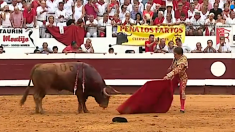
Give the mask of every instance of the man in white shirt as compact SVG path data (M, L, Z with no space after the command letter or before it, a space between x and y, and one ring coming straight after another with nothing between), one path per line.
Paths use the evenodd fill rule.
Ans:
M97 27L98 23L96 19L95 20L93 15L91 15L90 14L89 19L90 20L86 21L87 31L86 37L97 37Z
M94 49L91 42L92 42L91 39L87 38L89 39L86 39L86 43L81 45L82 51L86 53L94 53Z
M73 0L61 0L58 2L64 2L64 9L66 12L68 16L68 19L72 19L72 13L73 15L72 9L74 8L74 4L75 5Z
M46 23L47 12L46 3L45 1L41 1L41 6L37 7L37 11L36 9L37 15L37 24L40 28L39 29L39 33L42 38L43 33L44 35L45 33L45 28L44 27L46 26L44 26Z
M56 0L46 0L46 5L48 10L47 14L48 16L46 17L53 16L54 16L56 11L58 8L58 2L60 1Z
M9 5L9 10L13 12L16 6L17 7L18 7L20 11L21 10L22 10L20 6L18 6L17 2L17 0L12 0L12 4Z
M191 51L190 47L187 45L182 43L181 39L180 38L176 38L178 39L175 39L176 43L177 46L182 48L184 53L190 53Z
M234 11L230 11L230 17L228 18L226 18L226 22L224 23L231 25L235 25L235 12Z
M130 0L124 0L124 4L123 5L127 8L125 9L129 12L131 12L133 8L132 4L130 4ZM120 11L118 12L122 12L121 5L119 9Z
M103 16L106 11L107 6L108 4L104 2L106 1L102 0L99 0L96 4L98 8L98 20L102 19Z
M55 14L55 18L57 22L57 26L66 26L66 23L69 17L67 13L66 14L66 10L64 10L64 3L63 2L59 2L58 8Z
M160 41L159 45L158 43L154 52L157 53L168 53L168 47L165 43L165 39L163 37L161 40L160 38Z
M216 49L218 52L219 53L231 53L231 48L229 44L226 44L225 39L226 38L222 36L221 38L220 36L220 42L221 43L217 44Z
M154 12L156 10L156 6L158 6L152 1L154 0L148 0L148 1L145 5L145 9L146 9L148 4L152 6L151 7L150 10Z

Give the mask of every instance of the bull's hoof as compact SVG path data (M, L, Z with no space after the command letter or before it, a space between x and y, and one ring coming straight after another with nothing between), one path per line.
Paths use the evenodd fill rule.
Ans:
M185 110L180 110L180 113L185 113Z
M84 113L90 113L88 110L84 110Z
M79 113L83 113L83 111L79 109L78 112Z

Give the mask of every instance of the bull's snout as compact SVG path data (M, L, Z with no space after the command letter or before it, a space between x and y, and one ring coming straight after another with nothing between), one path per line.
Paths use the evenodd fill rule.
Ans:
M99 104L99 106L103 108L103 109L107 108L107 105Z

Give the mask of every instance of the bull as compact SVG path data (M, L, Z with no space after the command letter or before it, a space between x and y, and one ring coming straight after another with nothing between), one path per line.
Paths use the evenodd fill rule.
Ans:
M88 64L81 62L67 62L63 63L53 63L37 64L32 68L29 82L24 94L20 102L21 107L25 102L31 88L35 89L34 90L33 97L36 105L35 109L36 113L44 113L42 106L42 101L46 94L48 89L54 89L59 91L66 90L72 92L77 96L78 104L78 112L80 113L85 112L83 113L88 113L88 111L85 103L89 96L94 97L96 102L98 103L100 107L104 108L104 109L108 107L111 92L112 93L120 93L113 88L108 86L107 86L104 80L94 67ZM34 86L30 88L31 81L33 82Z

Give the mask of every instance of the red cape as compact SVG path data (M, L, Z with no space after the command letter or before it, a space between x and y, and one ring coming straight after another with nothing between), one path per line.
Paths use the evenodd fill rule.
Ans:
M54 26L52 27L47 27L48 30L55 39L60 42L67 46L72 44L71 43L72 41L76 41L79 47L80 46L84 43L84 37L85 31L84 33L84 28L78 26L72 25L68 26L65 26L64 29L64 34L60 34L59 27Z
M170 80L155 80L153 81L149 81L147 82L137 91L128 99L116 109L121 114L129 114L148 113L165 113L170 109L173 99L173 92L176 87L177 87L177 83L174 82Z

